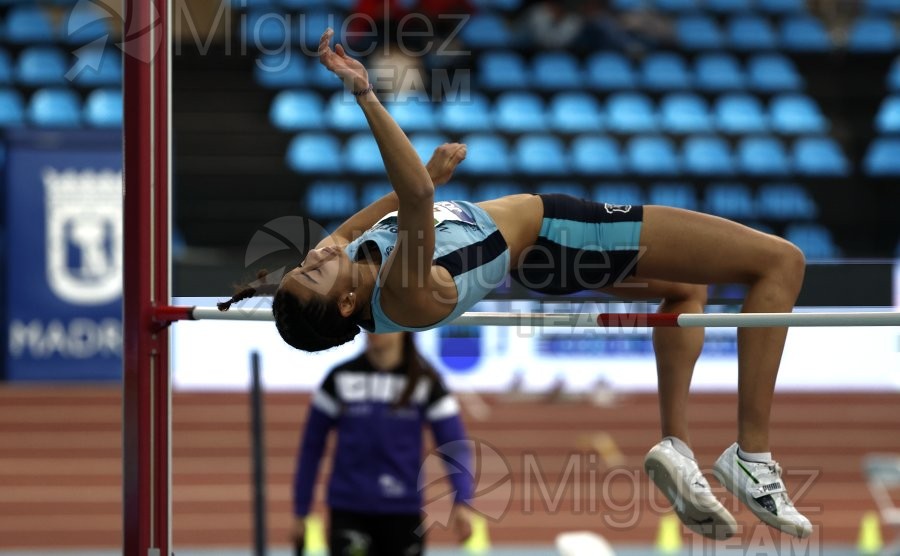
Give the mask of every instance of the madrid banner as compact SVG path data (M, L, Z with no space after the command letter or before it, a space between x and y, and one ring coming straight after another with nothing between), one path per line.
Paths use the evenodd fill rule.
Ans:
M6 175L6 285L7 335L6 372L8 380L115 380L121 376L122 212L122 159L120 134L103 132L19 132L8 136Z

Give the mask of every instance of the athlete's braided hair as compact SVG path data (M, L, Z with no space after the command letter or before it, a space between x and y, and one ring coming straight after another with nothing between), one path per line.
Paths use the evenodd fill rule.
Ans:
M268 272L266 269L262 269L257 272L257 280L248 284L239 287L238 291L227 301L217 303L217 306L220 311L228 311L232 304L253 297L258 294L266 295L274 293L277 289L277 284L269 284L267 280Z
M293 347L306 351L320 351L341 345L353 339L360 331L359 324L362 307L359 307L356 313L348 317L342 316L335 302L322 295L311 295L307 301L302 303L295 296L273 284L266 283L267 271L261 270L257 276L257 281L242 287L228 300L217 304L220 311L227 311L232 304L259 294L274 294L272 309L277 329L284 341Z

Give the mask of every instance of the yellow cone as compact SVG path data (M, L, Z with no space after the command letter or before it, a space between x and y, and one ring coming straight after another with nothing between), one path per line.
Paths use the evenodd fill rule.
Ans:
M467 554L484 554L488 552L490 548L489 534L487 521L481 515L473 514L471 518L472 535L465 541L463 548Z
M305 554L309 555L318 554L325 554L327 548L327 544L324 530L324 526L321 518L314 516L308 516L306 520L305 547Z
M681 523L675 514L668 514L661 517L656 542L656 550L658 553L671 554L680 552L682 547L682 542Z
M858 543L858 550L859 554L868 555L880 553L883 545L879 517L877 512L871 511L865 513L861 519Z

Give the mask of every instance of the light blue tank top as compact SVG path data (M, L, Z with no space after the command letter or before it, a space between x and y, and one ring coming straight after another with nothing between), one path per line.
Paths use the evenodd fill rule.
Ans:
M507 245L494 222L486 212L475 204L464 201L442 201L434 204L435 220L435 244L433 264L446 268L454 280L457 290L457 303L452 312L439 322L423 327L411 327L399 325L386 316L381 307L381 276L380 272L372 295L371 308L374 325L372 332L383 333L402 331L420 331L435 328L451 322L478 302L505 280L509 271L510 257ZM387 215L359 237L344 248L351 260L355 260L360 247L367 242L374 242L381 254L382 262L386 262L396 243L398 227L396 212Z

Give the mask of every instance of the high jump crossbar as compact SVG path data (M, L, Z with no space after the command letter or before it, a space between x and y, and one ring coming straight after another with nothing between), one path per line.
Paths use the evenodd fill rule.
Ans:
M466 312L451 323L454 325L487 326L589 327L608 327L612 328L633 327L735 327L744 328L767 327L825 327L848 326L900 326L900 312L867 312L774 313L724 313L714 314L692 313L673 314L669 313L524 313ZM163 306L156 310L157 321L165 323L182 320L273 321L271 310L264 308L234 308L224 313L215 307Z

